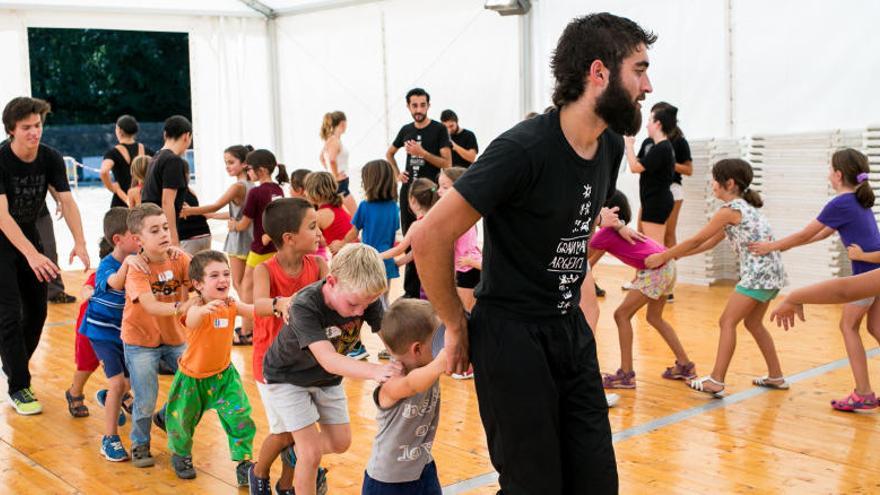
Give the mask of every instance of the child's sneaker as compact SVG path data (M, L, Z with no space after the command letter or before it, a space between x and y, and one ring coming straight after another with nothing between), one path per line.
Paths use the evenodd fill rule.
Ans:
M603 387L606 389L632 389L636 388L635 377L635 372L631 371L627 373L620 369L619 368L615 374L603 374Z
M451 374L451 377L456 380L468 380L473 379L474 375L473 370L471 369L462 374L455 373Z
M158 411L153 414L152 419L153 423L159 428L163 431L166 431L166 425L165 418L166 408L167 404Z
M673 367L667 367L661 378L673 380L691 380L697 377L695 369L695 364L692 362L682 364L676 361Z
M276 495L295 495L295 492L293 488L285 489L280 488L280 482L276 482L275 487L275 491Z
M193 466L191 456L179 456L175 454L172 454L171 462L177 476L182 479L194 479L196 476L196 472Z
M327 469L319 466L316 479L317 495L325 495L328 489L327 480ZM292 445L285 448L280 455L282 462L295 469L297 460L293 445ZM287 495L294 492L291 492L279 490L276 483L276 490L279 495Z
M136 445L132 447L132 464L136 467L142 468L154 466L155 461L150 452L150 444L142 444L140 445Z
M254 469L255 464L250 464L248 467L248 477L249 495L272 495L271 490L270 482L268 478L261 478L256 476Z
M114 462L121 462L129 459L129 455L124 448L118 435L102 436L101 454L109 461Z
M26 388L8 395L9 402L19 415L34 415L42 413L42 407L35 397L31 388Z
M354 359L363 360L367 359L369 353L363 344L359 340L354 348L347 354L347 356Z
M383 349L379 351L378 355L378 359L383 360L391 360L392 358L391 354L385 349Z
M97 391L95 397L100 406L103 407L105 406L106 398L108 391L107 389L102 389ZM118 426L123 426L126 422L126 417L123 409L121 408L118 420L117 422Z
M328 471L326 468L320 467L319 466L318 470L316 482L317 489L316 490L316 495L326 495L328 491L327 475Z
M860 395L854 390L849 396L839 400L832 400L831 405L835 410L847 412L852 412L865 411L875 409L878 407L878 402L875 393Z
M616 406L618 404L620 397L618 394L612 393L611 394L607 394L605 395L607 406L608 408L612 408Z
M253 463L249 460L242 460L236 467L236 478L238 487L248 486L248 475L250 467Z

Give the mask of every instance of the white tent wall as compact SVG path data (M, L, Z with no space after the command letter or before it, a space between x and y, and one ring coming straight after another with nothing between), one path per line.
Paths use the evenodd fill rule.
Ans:
M686 0L646 0L623 2L611 0L599 0L586 3L574 0L538 0L534 5L533 34L534 70L533 99L537 112L550 104L554 81L550 67L552 53L565 27L573 18L595 12L606 11L632 19L658 35L658 40L649 52L650 62L649 76L653 85L653 93L648 95L643 103L643 123L647 122L649 108L658 101L667 101L679 107L680 126L689 138L720 136L727 135L728 86L726 49L725 5L724 1ZM638 176L629 172L624 163L617 187L629 197L634 212L638 210ZM645 130L641 129L637 145L645 136Z
M306 14L279 18L277 24L281 94L283 160L292 166L319 169L318 155L321 147L318 131L324 112L341 109L347 114L349 126L344 142L351 152L350 166L355 176L351 190L359 194L358 169L367 161L382 157L401 126L411 121L405 102L405 93L415 86L423 87L430 93L432 106L428 116L437 120L442 109L451 108L457 112L463 126L474 131L483 147L521 118L517 103L519 92L517 19L501 17L484 9L481 2L471 0L427 1L391 0ZM396 158L402 163L403 155L401 151ZM386 121L386 83L388 108Z
M876 96L877 77L880 73L880 59L877 55L880 38L877 22L880 18L880 3L873 0L846 0L831 3L817 0L787 0L770 2L757 0L734 0L733 5L736 134L743 135L762 133L785 133L840 128L859 128L880 121L880 100Z
M6 53L15 53L6 61L13 66L0 80L0 101L5 102L14 97L30 93L27 27L66 28L85 28L189 33L191 91L194 132L194 150L197 162L197 191L201 198L212 200L221 194L230 181L223 168L222 150L230 144L245 143L272 148L275 144L271 115L273 110L270 105L267 22L263 18L171 15L102 12L98 15L88 11L59 11L39 9L0 11L0 44Z

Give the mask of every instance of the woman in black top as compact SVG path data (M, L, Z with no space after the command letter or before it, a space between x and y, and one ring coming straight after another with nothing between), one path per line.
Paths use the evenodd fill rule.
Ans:
M675 157L675 166L672 183L670 188L674 202L673 209L666 223L665 246L671 247L677 244L676 231L679 215L683 202L682 175L691 176L693 172L692 158L689 145L677 123L677 107L665 102L659 102L652 107L652 112L662 109L670 111L676 123L675 128L666 137L672 145Z
M127 192L131 186L131 177L130 166L132 161L135 157L143 155L152 156L154 151L135 140L139 128L136 119L129 115L122 115L116 122L115 132L119 143L105 153L100 170L100 176L104 185L113 195L111 203L111 207L119 206L128 208L128 201ZM116 182L111 181L111 171Z
M640 220L644 234L662 245L665 239L666 223L673 210L674 202L670 188L675 170L675 157L672 145L667 137L676 127L675 114L668 108L654 109L647 125L649 139L644 141L638 154L634 150L634 137L629 136L625 138L627 160L631 171L640 174L639 187L641 206Z

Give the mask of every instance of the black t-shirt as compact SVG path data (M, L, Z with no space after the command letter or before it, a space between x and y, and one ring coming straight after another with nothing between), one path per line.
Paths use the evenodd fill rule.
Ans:
M22 161L13 153L11 143L0 148L0 194L5 195L8 203L8 211L17 224L28 234L34 231L36 220L41 209L46 207L46 197L49 185L53 186L57 192L66 192L70 190L64 161L60 153L48 146L40 143L35 161L28 163ZM4 235L0 232L0 238L6 239Z
M580 297L580 286L587 267L587 247L594 218L609 195L613 194L624 149L622 137L608 130L601 134L596 155L591 161L578 156L563 135L557 110L520 123L494 140L480 157L453 186L483 217L485 232L481 280L475 294L480 302L534 320L567 314L577 308Z
M380 299L368 306L361 317L344 318L326 305L322 291L325 281L319 281L306 286L297 293L290 309L290 321L283 325L278 335L266 353L263 363L263 375L268 383L289 383L303 387L339 385L343 377L328 372L322 367L308 348L310 344L323 340L329 341L339 354L345 355L353 349L359 340L361 327L365 320L370 326L374 333L379 331L384 313Z
M193 215L186 218L178 218L176 223L178 232L178 236L180 240L186 240L211 233L206 217L202 215ZM197 207L199 204L197 197L187 188L184 195L186 204L192 207Z
M682 136L676 139L669 139L673 148L675 159L675 163L684 163L692 160L691 151L687 140ZM674 172L673 177L673 182L680 184L682 183L682 176L679 172ZM642 150L648 144L653 145L654 143L651 138L647 138L642 144Z
M406 141L411 140L420 141L423 148L433 155L440 156L440 149L444 147L450 147L448 131L444 125L432 119L426 128L416 129L414 122L403 126L392 144L397 148L403 148ZM409 184L418 178L427 178L437 183L440 169L429 163L424 158L412 156L408 154L405 169L410 176Z
M460 129L459 133L450 136L451 140L463 148L469 150L473 149L474 150L479 151L477 140L474 133L466 129ZM462 157L453 149L452 152L452 165L468 168L472 163L466 160Z
M640 175L639 182L640 199L643 204L654 198L665 198L669 193L670 186L673 181L673 174L676 161L672 145L668 139L655 145L651 139L646 139L642 144L638 154L638 159L645 169Z
M127 192L131 185L131 178L130 161L126 161L116 146L104 153L103 159L113 161L112 173L116 181L120 186L123 191ZM119 143L128 151L129 160L133 160L138 156L139 145L137 142L128 144ZM114 194L111 203L111 207L119 206L123 208L127 206L118 196ZM148 156L152 156L154 152L148 147L144 145L144 153Z
M162 189L177 189L177 193L174 206L177 217L182 208L188 189L188 165L185 160L170 150L162 148L153 158L148 167L142 191L142 202L162 205Z

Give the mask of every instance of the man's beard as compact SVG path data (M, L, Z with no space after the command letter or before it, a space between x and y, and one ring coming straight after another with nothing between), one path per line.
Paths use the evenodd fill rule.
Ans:
M619 79L616 75L611 78L609 85L601 96L597 99L596 112L614 132L624 135L635 135L640 128L642 118L640 108L620 83Z
M415 122L419 122L420 123L426 119L426 114L418 113L413 113L412 116Z

